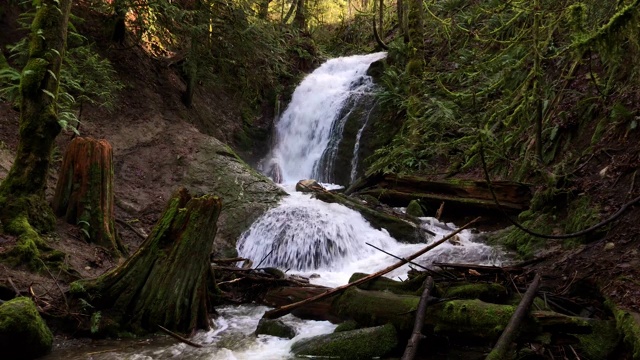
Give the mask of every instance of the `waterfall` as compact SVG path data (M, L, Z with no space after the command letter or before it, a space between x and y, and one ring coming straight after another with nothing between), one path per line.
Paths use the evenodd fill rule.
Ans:
M385 52L337 58L329 60L304 79L294 92L291 101L276 124L275 145L268 159L263 166L263 171L279 182L288 183L296 182L301 179L312 178L325 182L331 182L330 175L344 126L352 105L363 95L367 94L373 87L372 79L366 73L370 64L385 57Z
M332 181L331 175L345 123L349 115L359 116L357 133L351 128L356 140L351 161L341 169L348 180L357 174L358 150L363 132L368 123L374 103L371 93L373 82L366 72L372 62L385 57L385 52L329 60L305 78L295 91L292 100L278 121L276 128L275 145L263 169L276 181L281 182L290 195L262 216L239 238L237 245L239 256L251 259L262 267L273 267L305 274L318 273L323 278L319 282L328 285L339 285L345 283L353 272L373 272L385 267L396 260L372 248L369 244L389 251L399 256L406 256L420 249L425 244L401 244L386 231L374 229L359 213L336 203L331 204L315 199L310 195L295 192L292 185L301 179L314 178L322 182ZM459 237L459 245L443 244L420 260L427 264L436 259L441 261L458 260L480 263L493 263L495 253L490 247L472 241L473 235L466 230ZM425 222L422 226L442 237L451 230L442 230L444 225ZM407 268L400 268L392 277L406 273Z

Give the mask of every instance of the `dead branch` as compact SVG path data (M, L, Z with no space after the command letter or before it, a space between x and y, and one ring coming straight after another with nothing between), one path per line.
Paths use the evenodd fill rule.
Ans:
M143 240L144 240L148 237L143 234L139 232L139 230L134 227L129 223L123 220L116 218L115 221L120 224L127 227L131 230L139 237Z
M184 343L193 347L200 348L204 347L203 346L203 345L195 343L171 331L167 329L160 325L157 325L159 329L176 339Z
M525 293L520 303L513 314L508 324L502 333L495 346L486 358L485 360L498 360L509 359L508 355L511 344L516 337L521 324L533 301L540 283L541 278L539 274L536 274L533 281Z
M429 296L434 284L433 278L429 275L424 283L424 289L419 302L414 324L412 335L408 342L401 360L414 360L420 342L424 337L422 330L424 324Z
M327 291L323 293L304 300L265 312L262 318L273 319L278 318L287 314L293 310L301 306L317 300L325 298L342 292L349 288L359 285L388 273L404 265L409 261L413 260L445 242L465 229L479 220L480 216L471 221L452 233L440 240L439 240L406 258L380 271L353 282Z

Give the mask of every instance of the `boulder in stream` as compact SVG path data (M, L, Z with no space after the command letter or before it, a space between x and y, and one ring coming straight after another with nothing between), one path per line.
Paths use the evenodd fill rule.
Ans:
M296 336L296 332L294 328L286 324L280 320L263 319L264 318L260 320L256 329L256 335L269 335L282 338L291 339Z
M312 356L329 357L338 359L361 360L382 357L392 351L397 346L397 336L395 328L390 324L380 326L339 332L317 336L300 340L292 345L292 352L298 356Z
M39 314L33 301L26 297L19 297L0 305L0 351L3 359L34 359L45 355L51 351L53 337L51 332L44 321Z

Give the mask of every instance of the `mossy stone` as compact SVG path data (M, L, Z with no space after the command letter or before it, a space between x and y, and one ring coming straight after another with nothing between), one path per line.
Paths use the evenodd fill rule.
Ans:
M40 316L33 301L26 297L19 297L0 305L0 349L2 349L3 358L10 359L32 359L40 357L50 352L52 347L53 337L51 332L44 321Z
M256 335L269 335L277 337L290 339L296 336L296 331L290 326L286 324L280 320L263 319L260 320L256 329Z
M416 200L411 200L408 205L406 209L406 213L409 215L416 217L424 217L425 215L418 201Z
M357 322L352 320L350 320L344 322L340 324L334 329L334 333L348 331L356 330L359 326Z
M293 344L292 351L295 355L329 357L339 359L360 360L383 357L395 348L397 344L397 336L395 328L390 323L382 326L353 330L321 335L301 340Z

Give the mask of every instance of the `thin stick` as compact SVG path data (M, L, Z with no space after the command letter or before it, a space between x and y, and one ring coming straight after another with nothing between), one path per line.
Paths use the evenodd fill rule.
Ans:
M412 261L408 261L408 263L416 266L422 269L431 274L439 276L448 277L444 275L446 274L441 274L426 267L418 264ZM373 245L367 242L365 244L377 250L398 260L407 260L403 258L395 255Z
M404 265L408 262L413 260L445 242L479 220L480 216L463 226L442 239L439 240L406 258L380 271L362 278L351 283L329 290L325 292L298 302L287 305L265 312L262 318L273 319L278 318L287 314L293 310L303 305L340 293L349 288L377 278L390 272Z
M195 343L171 331L167 329L160 325L157 325L159 329L176 339L184 343L193 347L200 348L204 347L203 346L203 345Z
M15 285L10 277L8 277L8 281L13 289L16 295L16 297L18 297L22 296L20 292Z
M121 224L122 225L127 227L132 231L139 237L143 240L145 240L147 237L143 234L139 232L139 230L129 223L123 220L116 218L116 222Z
M69 306L67 298L58 281L55 277L50 271L46 264L39 258L37 258L43 265L46 271L50 276L53 280L56 286L60 292L65 303L66 308L68 313L69 309Z
M424 289L419 302L414 324L412 335L408 342L401 360L413 360L416 355L420 341L425 337L422 333L424 322L426 315L426 310L429 296L434 284L433 278L429 275L424 283Z
M255 268L259 268L262 263L274 252L275 248L273 249L266 255L265 255Z
M541 280L540 275L536 274L533 281L525 293L520 303L513 314L509 322L501 335L492 351L488 355L485 360L501 360L509 358L509 347L516 337L521 323L532 304Z

